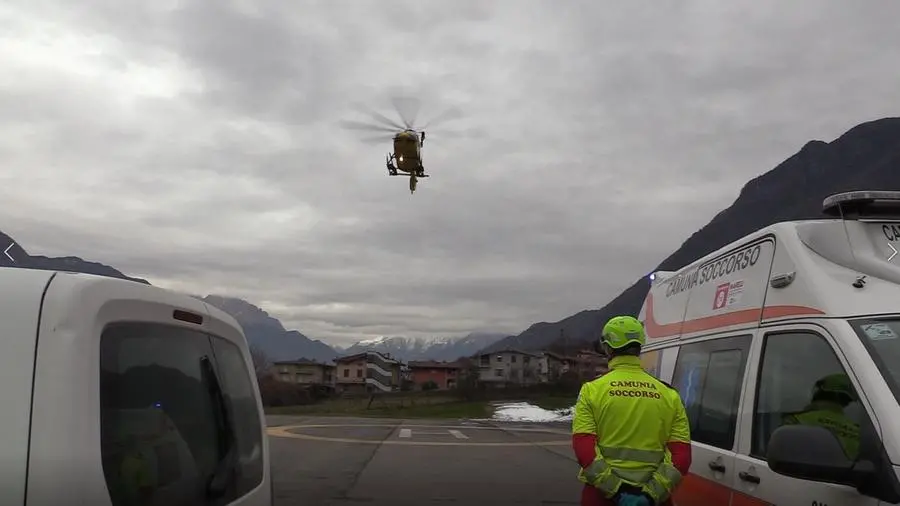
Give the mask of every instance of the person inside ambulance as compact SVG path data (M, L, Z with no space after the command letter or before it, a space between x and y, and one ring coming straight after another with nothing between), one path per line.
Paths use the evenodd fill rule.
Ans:
M602 347L610 358L608 374L582 385L576 404L572 428L572 445L580 466L578 478L584 485L581 501L582 506L658 506L671 505L670 496L690 467L691 459L690 430L686 412L679 394L672 386L652 376L642 368L639 356L646 339L643 325L633 316L619 316L611 319L603 328L601 336Z
M793 424L819 426L829 430L839 441L849 459L855 461L859 451L860 437L860 426L845 415L845 408L857 399L856 393L849 378L846 374L840 373L826 376L817 381L814 386L811 401L802 411L785 415L783 421L784 425Z

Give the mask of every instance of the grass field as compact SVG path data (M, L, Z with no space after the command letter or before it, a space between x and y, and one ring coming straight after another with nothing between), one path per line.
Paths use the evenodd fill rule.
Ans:
M463 401L449 395L436 395L409 394L405 395L394 395L376 396L371 403L368 397L334 399L310 405L275 407L267 408L266 413L273 414L309 415L326 416L351 416L397 418L489 418L493 413L492 402L504 402L501 400L485 401ZM536 396L532 398L523 398L514 400L528 402L548 410L553 410L571 407L575 403L575 398L564 396Z

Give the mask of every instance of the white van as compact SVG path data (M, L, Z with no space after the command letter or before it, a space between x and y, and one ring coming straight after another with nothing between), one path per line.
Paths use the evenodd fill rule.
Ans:
M0 505L44 506L77 505L145 505L190 506L238 504L252 506L273 504L268 446L260 396L245 336L233 318L195 298L135 282L92 275L0 267L0 390L3 400L0 421Z
M694 453L690 472L673 497L677 506L761 505L796 506L869 506L900 503L900 260L900 192L848 192L827 198L823 208L833 219L778 223L751 234L677 271L651 274L651 287L640 314L649 338L641 359L648 372L678 388L690 419ZM845 381L842 393L827 393L835 378Z

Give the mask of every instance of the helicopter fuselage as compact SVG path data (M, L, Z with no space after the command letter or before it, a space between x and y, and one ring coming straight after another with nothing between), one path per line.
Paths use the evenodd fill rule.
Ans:
M420 138L419 133L412 130L406 130L397 134L393 139L393 146L394 150L393 157L395 165L397 169L406 173L418 173L423 171L421 156L421 147L422 141Z

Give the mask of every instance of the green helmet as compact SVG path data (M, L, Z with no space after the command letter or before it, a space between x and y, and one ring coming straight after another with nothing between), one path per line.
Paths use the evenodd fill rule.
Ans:
M603 328L601 336L601 341L614 349L619 349L631 343L637 343L642 346L646 343L646 337L643 326L640 321L631 316L617 316L610 319Z
M844 395L852 400L856 399L855 391L849 377L843 373L838 373L826 376L817 381L814 386L815 392L824 392Z

